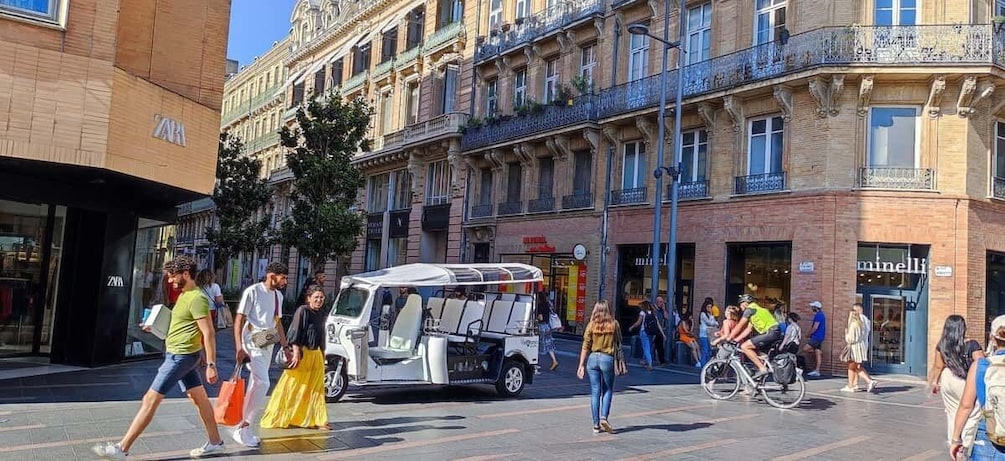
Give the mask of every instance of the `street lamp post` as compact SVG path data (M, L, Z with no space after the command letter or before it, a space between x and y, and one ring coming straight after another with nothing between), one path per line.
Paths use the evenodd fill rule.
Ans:
M634 34L645 35L662 43L663 49L660 85L660 97L658 117L657 160L654 172L656 187L654 210L653 241L651 253L651 299L654 304L659 292L658 288L661 247L662 195L663 184L662 179L664 173L668 174L672 185L671 198L671 226L666 259L668 270L668 301L671 308L675 305L676 218L677 212L680 147L679 139L680 135L682 86L683 80L681 75L682 63L682 53L680 49L683 40L685 0L681 0L679 7L679 41L669 42L669 0L664 6L664 35L662 39L651 34L646 26L639 24L629 26L628 31ZM668 72L668 56L670 48L678 48L677 65L677 81L675 98L674 153L674 163L671 167L664 166L665 146L665 119Z

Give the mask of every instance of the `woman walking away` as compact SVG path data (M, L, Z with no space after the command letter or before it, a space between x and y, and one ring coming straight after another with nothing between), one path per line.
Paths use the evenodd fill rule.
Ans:
M878 382L871 378L868 373L861 365L868 360L868 341L862 316L862 304L855 303L850 312L845 334L846 346L840 358L848 364L848 378L847 385L840 390L844 392L858 392L858 379L861 375L867 382L867 391L872 393Z
M966 459L963 452L964 446L963 433L972 413L981 409L985 410L978 423L970 459L978 461L1005 461L1005 442L994 435L1005 422L996 416L1001 413L1001 388L1005 380L1005 376L1001 371L1001 366L1005 361L1005 316L998 316L992 321L989 342L989 349L993 349L989 357L983 357L975 360L969 368L964 389L955 418L950 439L950 456L954 459Z
M973 340L966 340L966 323L963 317L958 315L950 315L945 322L942 335L935 349L934 364L929 376L929 382L933 393L941 393L947 418L947 432L950 440L961 398L965 387L968 370L973 362L985 357L980 344ZM968 452L972 449L980 415L979 409L974 408L967 419L962 435L964 450Z
M553 330L550 324L551 308L551 304L546 291L540 291L537 293L536 314L540 337L540 342L544 352L548 353L552 361L550 368L552 372L559 366L555 352L556 348L554 343L553 334Z
M219 321L222 315L222 309L226 308L220 286L215 281L215 275L210 269L203 269L198 273L196 282L199 288L209 301L210 307L210 312L213 324L217 329L221 328Z
M261 422L261 428L286 428L292 426L306 428L329 429L324 386L325 367L323 353L325 335L324 328L324 320L321 310L326 296L319 285L312 285L306 291L307 305L300 306L296 311L292 320L288 337L291 350L281 350L280 353L289 354L289 366L283 373L269 401Z
M701 307L699 317L699 342L701 350L700 364L704 364L709 360L711 353L710 336L714 337L719 326L718 322L711 310L713 304L711 298L707 298Z
M652 304L648 301L642 301L639 305L639 316L636 321L629 328L630 332L638 327L644 360L643 364L648 371L652 371L652 339L656 336L655 331L658 326L653 311Z
M614 430L608 420L612 403L616 361L623 361L621 326L613 317L609 304L605 299L595 304L589 321L584 333L577 375L581 380L588 372L591 385L591 408L594 433L607 432L612 434Z

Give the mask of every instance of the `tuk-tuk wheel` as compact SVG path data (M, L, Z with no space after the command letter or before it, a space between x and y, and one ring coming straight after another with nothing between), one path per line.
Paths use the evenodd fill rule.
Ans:
M347 370L345 366L344 359L338 358L333 360L327 361L324 378L325 393L326 401L332 403L339 401L346 393L348 382Z
M507 359L503 364L500 376L496 384L497 393L505 397L517 397L523 390L526 382L525 375L526 370L521 362L511 359Z

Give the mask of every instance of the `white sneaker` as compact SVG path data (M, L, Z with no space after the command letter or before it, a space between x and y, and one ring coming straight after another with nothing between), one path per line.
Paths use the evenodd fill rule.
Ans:
M225 450L225 446L223 441L221 440L219 444L213 444L208 442L203 446L199 448L194 449L190 451L190 456L194 458L199 458L203 456L215 453L219 453Z
M128 453L122 450L118 443L107 442L103 444L97 444L92 447L92 452L103 459L125 460L128 455Z
M842 392L846 392L851 393L858 392L858 389L847 386L844 387L839 390Z
M250 433L249 426L235 429L232 435L235 442L241 445L252 448L257 448L260 444L260 440L256 441L254 435Z
M816 378L821 376L819 372L815 370L808 373L807 374L808 377L812 377Z

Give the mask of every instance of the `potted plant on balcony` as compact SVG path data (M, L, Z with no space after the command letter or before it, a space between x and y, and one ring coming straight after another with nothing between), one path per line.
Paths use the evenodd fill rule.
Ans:
M571 90L569 86L565 84L558 84L556 88L556 92L555 97L551 102L552 105L558 106L565 105L572 106L574 103L573 95Z
M483 126L484 122L480 118L476 117L470 117L460 128L460 132L463 134L469 130L478 130Z
M996 32L1001 32L1003 26L1005 26L1005 16L1001 15L997 15L992 18L992 23Z
M587 77L583 75L577 75L572 78L570 82L571 84L577 91L581 96L593 92L593 88L592 81Z

